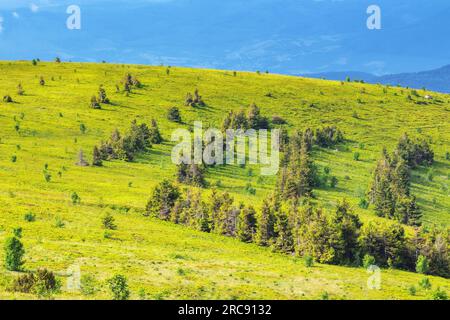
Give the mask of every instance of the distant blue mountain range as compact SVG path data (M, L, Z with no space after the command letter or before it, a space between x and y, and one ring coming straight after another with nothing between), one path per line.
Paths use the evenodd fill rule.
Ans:
M158 64L223 69L257 71L290 74L318 73L332 71L358 70L370 74L380 75L423 70L431 70L450 63L450 0L444 0L261 0L38 0L0 0L0 60L29 60L36 58L52 61L57 55L64 60L96 62L104 61L121 63ZM82 30L70 30L66 29L67 7L75 3L81 7ZM381 7L382 30L369 30L366 25L368 6L375 3ZM424 81L430 82L432 87L448 90L443 82L436 87L433 80L426 77L443 74L416 74L411 77L425 79L411 84L422 86ZM362 73L351 78L364 78ZM390 81L401 81L389 76ZM374 77L366 75L365 80ZM377 78L369 81L381 81Z
M344 81L348 77L352 80L361 80L368 83L377 83L396 86L397 85L404 87L416 88L417 89L425 88L429 90L447 93L450 93L450 64L441 68L432 70L412 73L403 73L379 76L374 75L369 73L349 71L347 72L329 72L309 74L304 74L305 77L320 78L330 80L339 80Z

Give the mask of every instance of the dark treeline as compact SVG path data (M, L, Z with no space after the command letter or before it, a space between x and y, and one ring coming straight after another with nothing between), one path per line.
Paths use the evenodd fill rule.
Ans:
M411 195L411 170L421 165L432 165L434 161L434 154L428 144L425 140L419 140L413 141L404 133L392 155L389 155L385 148L381 158L378 162L373 175L373 180L369 192L370 201L375 207L375 212L379 216L391 219L395 219L402 223L414 226L419 226L422 215L415 196Z
M252 205L236 204L228 193L220 193L213 189L206 199L201 191L191 188L182 191L175 185L165 180L154 189L146 208L146 215L188 226L194 229L237 238L244 242L253 242L261 246L271 247L275 251L303 257L310 257L321 263L356 266L361 266L365 260L371 260L379 266L403 269L412 271L416 270L417 262L426 260L427 268L419 272L446 277L450 277L448 247L450 235L448 231L430 230L424 228L416 229L414 236L408 238L404 229L399 223L375 222L363 224L344 199L332 212L326 213L324 209L313 206L308 200L301 204L297 201L283 202L278 195L273 195L264 200L261 208L255 209Z

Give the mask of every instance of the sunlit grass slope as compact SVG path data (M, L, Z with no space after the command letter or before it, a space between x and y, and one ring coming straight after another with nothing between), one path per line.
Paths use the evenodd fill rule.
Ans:
M271 298L315 299L327 291L331 298L427 298L430 292L419 291L416 297L408 295L407 288L421 280L421 275L397 271L383 271L382 290L366 290L366 270L319 265L307 270L299 260L230 239L197 232L144 217L142 212L152 188L164 178L174 179L175 168L170 161L170 133L181 125L166 120L167 110L174 105L180 108L184 127L189 128L195 120L203 120L204 127L219 126L228 110L239 110L255 102L266 116L280 116L288 122L287 129L335 125L343 131L348 142L334 150L315 149L314 158L321 168L327 165L339 180L337 188L316 190L317 202L330 209L338 200L347 197L364 221L375 218L372 208L364 210L357 207L358 199L367 189L373 169L384 145L392 151L401 134L420 135L429 139L436 154L434 168L414 171L413 189L424 212L424 223L448 226L450 222L450 200L449 193L450 163L444 156L450 149L450 96L421 91L409 101L410 90L355 83L343 83L267 74L241 73L180 68L171 68L170 75L166 75L166 67L156 67L102 64L57 63L0 62L0 95L12 95L14 103L0 103L0 239L2 243L13 227L22 226L28 269L44 267L63 273L72 264L80 264L82 273L95 276L99 291L89 298L109 298L104 280L118 272L128 276L134 299L142 287L150 298ZM114 128L125 132L132 120L149 123L153 117L157 120L166 142L129 163L119 161L105 162L102 168L76 166L77 154L82 148L90 161L93 147L109 137ZM275 187L275 177L259 177L259 170L232 166L210 169L206 179L221 190L230 192L236 200L259 205L263 197ZM116 92L115 86L129 71L145 85L128 96ZM112 104L97 110L89 109L89 101L103 83ZM119 228L110 239L105 239L100 218L107 212L113 212ZM0 298L25 298L5 290L14 275L0 267ZM200 108L184 107L184 96L198 88L207 106ZM450 289L450 281L432 277L432 285ZM81 205L73 206L69 197L75 191L81 198ZM59 297L87 298L78 293L65 291ZM36 222L24 222L26 212L36 213ZM45 181L43 171L46 164L52 177L50 182ZM248 182L257 190L255 196L246 192ZM23 85L25 96L16 95L18 83ZM65 228L55 227L57 219L65 222ZM38 85L41 75L47 81L45 86ZM360 152L360 162L352 159L355 152ZM431 94L435 100L424 100L426 94ZM81 123L88 129L84 134L80 129Z

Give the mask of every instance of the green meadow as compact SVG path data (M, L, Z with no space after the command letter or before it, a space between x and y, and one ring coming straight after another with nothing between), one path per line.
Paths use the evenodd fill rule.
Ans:
M315 190L316 202L330 211L343 198L347 199L363 221L382 219L376 216L372 207L361 209L357 203L367 190L377 161L384 146L391 152L403 133L428 139L435 154L435 165L414 170L412 190L423 212L423 225L450 227L450 161L447 155L450 150L450 96L429 91L349 82L337 82L269 74L180 68L159 66L71 63L39 63L35 66L27 62L0 62L0 96L11 95L13 103L0 102L0 242L2 246L14 227L22 227L26 271L44 267L57 273L63 284L61 293L54 295L55 299L109 299L110 295L106 280L119 273L128 277L132 299L319 299L327 295L331 299L430 299L432 290L419 289L418 283L424 275L395 270L382 270L381 290L369 290L367 286L369 275L365 269L316 264L308 269L301 259L221 236L198 232L182 226L145 217L144 209L153 188L164 179L175 180L176 167L171 161L171 132L179 127L191 128L194 121L202 121L204 127L219 127L229 110L239 111L256 102L265 117L279 116L286 120L288 131L334 125L344 132L346 143L333 149L314 149L313 157L320 170L327 166L338 180L337 186ZM126 132L135 118L139 123L157 121L165 142L138 156L133 162L108 161L101 167L75 165L80 149L90 163L94 146L109 138L114 129ZM258 166L224 166L208 169L207 181L221 191L228 191L235 199L259 208L263 199L275 189L276 177L260 177ZM77 264L83 274L92 277L94 292L88 295L66 288L67 270ZM33 299L37 296L16 293L9 290L11 282L19 274L5 270L2 263L0 267L0 299ZM127 73L136 76L144 86L128 95L116 91L116 86ZM90 98L97 94L100 84L104 87L111 102L100 110L90 108ZM185 95L197 88L207 106L195 108L184 106ZM101 220L107 212L114 216L118 228L105 238ZM450 292L450 280L437 277L429 277L433 287ZM167 121L167 112L173 105L180 109L183 124ZM80 204L73 204L70 197L75 191L81 199ZM36 221L26 222L23 216L33 212ZM25 92L23 96L16 93L19 82ZM414 296L408 290L412 285L418 288ZM254 195L248 192L249 184L257 191ZM46 182L44 168L52 177ZM40 77L45 79L45 87L39 84ZM1 249L0 260L5 260Z

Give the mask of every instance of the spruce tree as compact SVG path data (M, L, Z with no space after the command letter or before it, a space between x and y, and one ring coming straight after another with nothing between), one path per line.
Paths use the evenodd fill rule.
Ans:
M93 166L97 166L99 167L103 165L102 156L100 151L96 145L93 150L93 160L92 164Z
M292 231L292 227L287 214L284 210L279 210L276 214L276 221L274 227L274 231L276 235L276 239L274 244L274 248L278 251L286 253L294 252L294 247Z
M264 199L261 210L257 217L257 230L255 238L256 243L261 246L267 246L271 245L273 237L275 236L275 232L274 228L275 224L275 218L270 199Z
M249 206L242 209L238 218L237 235L240 240L244 242L252 242L256 231L256 212L252 206Z
M14 237L7 238L5 244L4 248L5 254L4 252L5 265L6 269L12 271L20 271L24 262L23 259L25 252L23 245L20 240L18 236L12 236Z
M174 185L167 180L163 180L161 183L156 186L147 204L146 209L146 215L158 218L164 220L168 220L170 217L170 213L175 203L180 196L180 193L178 187Z
M161 144L163 141L162 137L159 130L157 123L155 119L152 119L151 121L151 125L149 131L149 135L150 143L155 144Z

